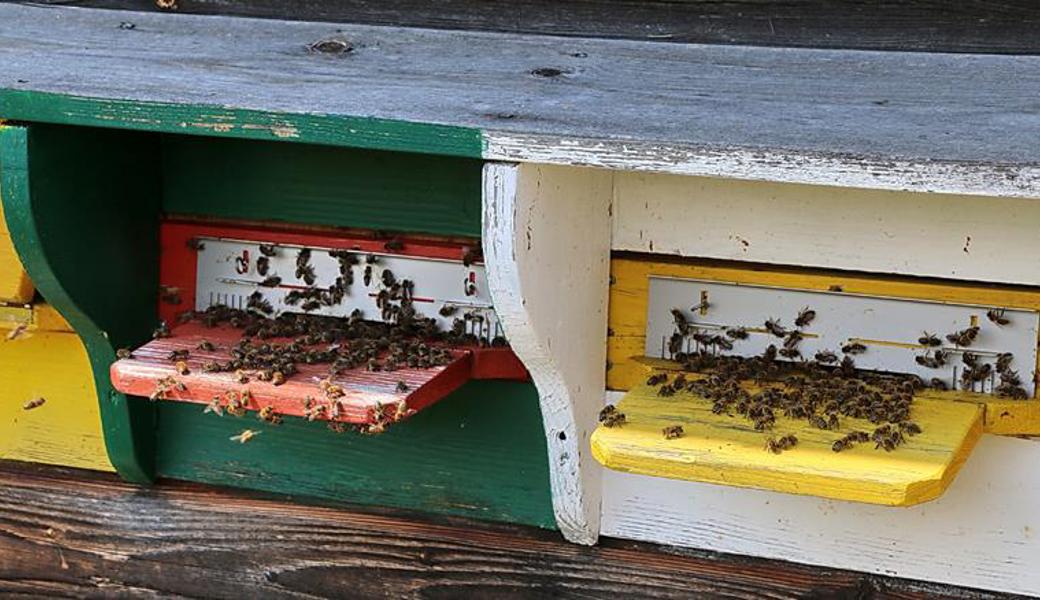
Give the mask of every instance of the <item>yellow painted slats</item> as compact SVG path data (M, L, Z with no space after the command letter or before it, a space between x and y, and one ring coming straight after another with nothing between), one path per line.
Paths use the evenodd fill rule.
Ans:
M736 267L711 261L677 262L628 258L613 258L611 267L612 285L610 289L607 388L617 390L626 390L643 382L647 375L647 366L636 360L644 355L649 276L654 275L823 291L837 287L849 293L1033 310L1040 310L1040 291L1019 287L940 282L902 278L773 267ZM962 401L984 404L984 431L1000 434L1040 434L1040 400L1012 401L981 394L924 392L921 396L949 401Z
M41 305L29 309L18 307L20 311L33 312L26 328L20 328L13 339L8 338L19 324L13 319L0 319L0 442L0 459L11 459L111 471L103 440L96 392L86 352L78 336L68 331L66 323L49 306ZM43 406L26 412L22 405L33 397L42 397L47 400ZM0 316L14 315L10 310Z
M627 424L614 428L598 427L591 439L593 453L597 460L610 469L655 476L894 506L908 506L937 498L950 484L982 432L982 409L976 404L926 399L914 400L913 419L925 430L891 453L874 449L874 443L866 443L837 454L830 449L835 439L854 429L870 431L875 427L865 420L845 419L840 431L824 431L812 427L803 420L779 418L772 432L758 432L743 418L712 414L711 403L687 393L665 398L656 395L656 389L641 385L632 389L617 406L627 417ZM797 447L776 456L765 449L766 438L793 433L800 439ZM661 431L664 426L682 424L686 434L679 439L665 440Z
M23 268L16 253L10 238L3 215L2 203L0 203L0 303L27 303L32 299L34 288Z

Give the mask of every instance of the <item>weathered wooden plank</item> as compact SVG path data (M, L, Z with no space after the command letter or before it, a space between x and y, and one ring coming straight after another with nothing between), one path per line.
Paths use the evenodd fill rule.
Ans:
M483 131L484 157L491 158L839 185L1034 197L1040 196L1035 90L1040 86L1040 57L837 51L670 44L348 25L0 5L0 113L9 118L473 155L472 133ZM331 35L350 40L354 51L336 55L308 51L308 45Z
M867 597L878 598L997 598L998 594L783 563L697 553L665 553L649 545L607 540L595 548L567 544L551 533L515 526L496 526L460 519L428 523L401 514L352 512L309 505L287 504L258 496L223 492L202 486L169 482L146 490L109 477L73 471L0 463L0 592L6 596L75 595L170 595L216 598L264 597L451 598L605 597L644 598L728 597L733 598Z
M613 37L669 42L952 52L1036 53L1040 49L1034 32L1040 23L1040 13L1033 2L1022 0L996 3L972 2L952 4L936 0L918 0L886 4L882 11L870 0L797 0L780 3L749 0L521 0L443 0L434 4L421 0L383 0L377 3L360 0L306 0L290 4L277 0L178 0L176 10L181 13L234 15L295 20L334 21L420 27L468 29L590 37ZM153 2L142 0L83 0L77 5L138 10L158 10Z

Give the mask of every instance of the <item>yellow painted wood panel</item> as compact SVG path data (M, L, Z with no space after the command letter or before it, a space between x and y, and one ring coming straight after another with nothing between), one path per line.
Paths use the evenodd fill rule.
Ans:
M78 336L68 331L50 331L40 328L39 323L53 328L64 323L49 307L37 308L33 311L40 313L34 325L22 331L13 339L7 339L13 328L10 322L0 322L0 369L3 384L0 388L0 459L13 459L100 470L112 470L104 445L95 386L85 350ZM22 405L33 397L42 397L47 400L43 406L26 412Z
M26 303L31 301L34 291L32 283L22 267L9 235L3 213L2 203L0 203L0 303Z
M608 468L633 473L894 506L908 506L937 498L948 487L982 433L982 410L977 404L925 399L914 400L913 419L925 430L892 452L874 449L873 443L865 443L837 454L831 448L834 440L853 430L872 431L875 426L865 420L845 418L840 431L822 431L803 421L779 417L772 432L755 431L752 424L743 418L712 414L710 402L688 392L665 398L658 396L655 388L640 384L629 392L617 406L628 417L625 425L613 428L599 427L590 440L595 458ZM798 436L798 446L777 456L765 449L766 438L792 433ZM663 439L662 427L681 424L686 435L674 440Z
M1040 310L1040 291L1031 288L946 282L789 268L752 266L738 267L713 261L679 261L614 258L611 265L612 273L608 319L609 326L607 388L617 390L626 390L643 382L647 375L647 366L636 360L644 355L649 276L654 275L824 291L836 286L849 293L1032 310ZM986 395L955 392L925 392L922 397L985 404L984 431L1001 434L1040 434L1040 400L1017 401L1005 400Z

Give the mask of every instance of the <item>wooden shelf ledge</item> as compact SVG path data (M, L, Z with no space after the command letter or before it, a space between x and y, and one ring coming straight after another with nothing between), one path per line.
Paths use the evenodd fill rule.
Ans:
M1040 57L719 46L422 29L0 4L0 118L460 155L496 160L541 162L736 178L889 189L1026 197L1040 197L1039 125L1035 118L1035 91L1040 85ZM331 35L347 41L351 51L331 55L308 48Z
M642 385L632 389L617 406L627 416L627 424L611 428L600 426L591 438L593 454L602 465L615 470L664 477L893 506L908 506L935 499L945 491L974 447L982 431L982 408L974 404L915 398L912 417L924 431L893 451L876 450L870 441L836 454L831 448L833 441L851 430L872 431L875 426L864 420L845 418L839 431L825 431L809 426L805 421L779 417L772 432L755 431L749 420L711 413L711 403L687 393L665 398L658 396L654 387ZM780 454L769 453L764 446L769 436L779 437L791 433L798 436L798 446ZM661 428L678 424L684 426L685 436L671 440L664 439Z

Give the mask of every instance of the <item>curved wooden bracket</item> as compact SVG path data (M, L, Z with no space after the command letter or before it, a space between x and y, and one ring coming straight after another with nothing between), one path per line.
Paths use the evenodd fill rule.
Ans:
M561 531L570 541L592 545L598 537L600 505L600 469L590 453L589 438L596 425L596 415L602 406L605 381L607 302L609 281L611 174L605 171L539 165L489 163L484 169L483 243L489 283L496 309L513 349L527 367L538 390L549 456L554 512Z
M125 480L148 483L153 477L154 409L144 400L128 398L111 387L108 375L109 366L115 359L115 348L141 343L158 321L156 316L159 191L155 188L159 158L150 138L117 132L36 125L0 128L0 178L5 219L22 263L44 298L60 312L81 337L92 364L107 452L113 466Z

